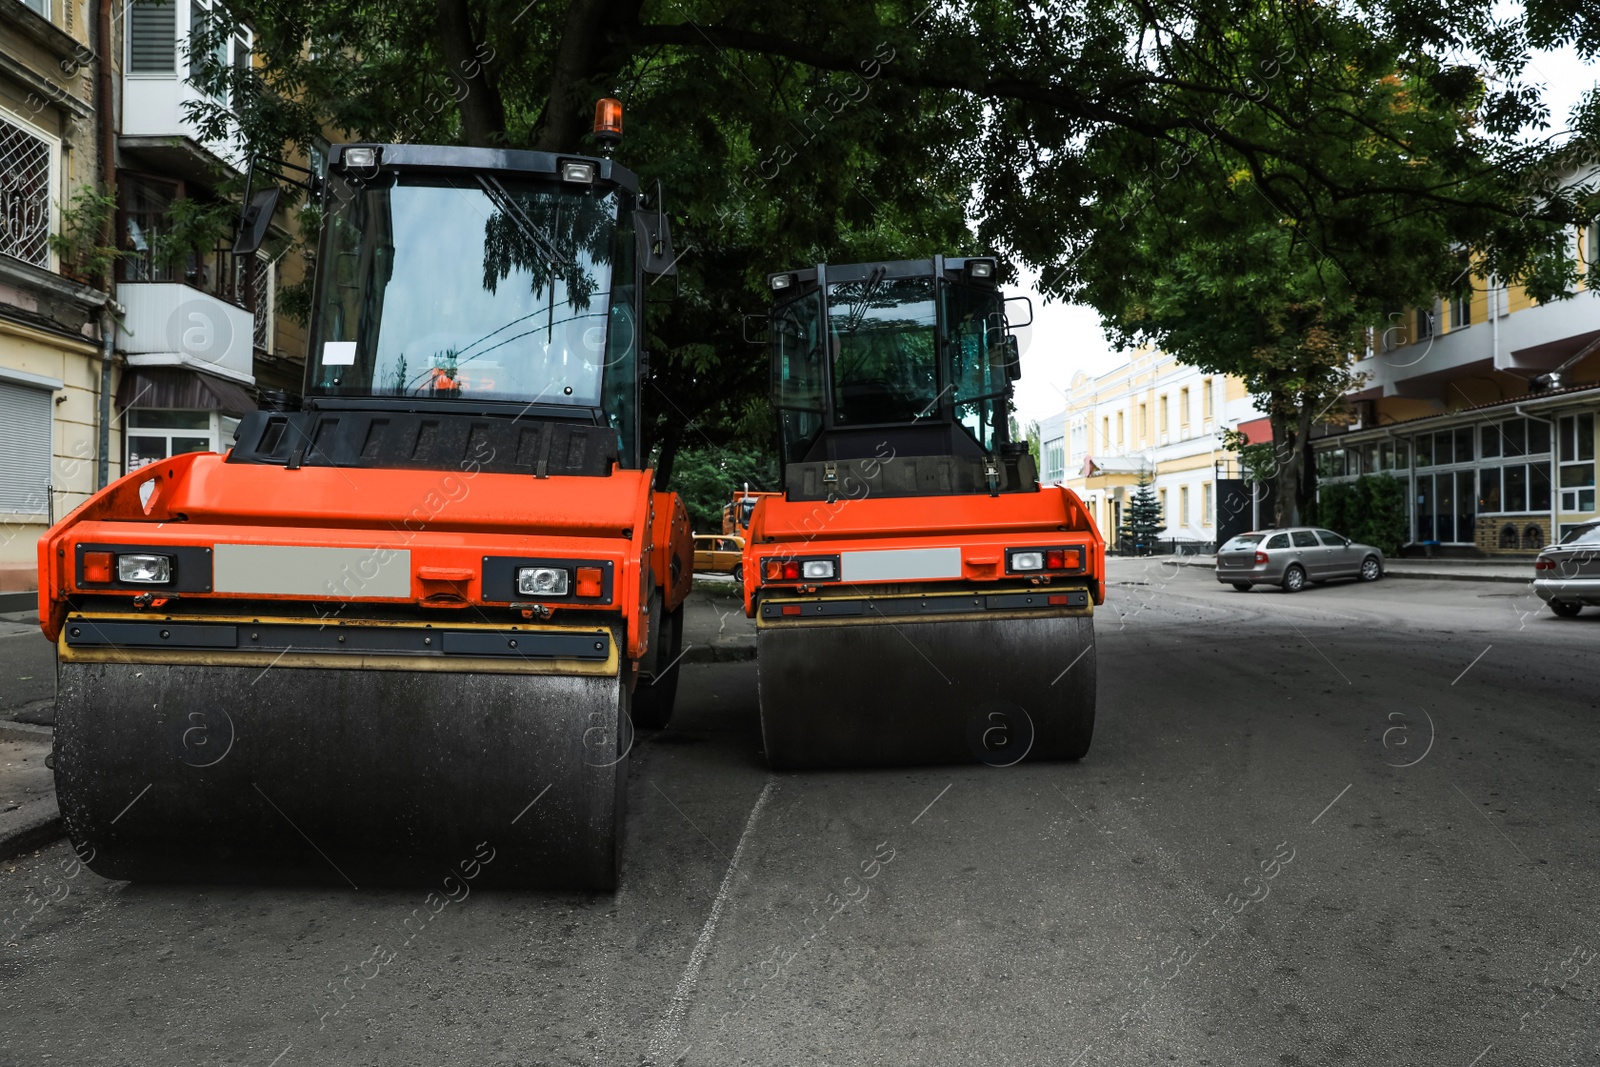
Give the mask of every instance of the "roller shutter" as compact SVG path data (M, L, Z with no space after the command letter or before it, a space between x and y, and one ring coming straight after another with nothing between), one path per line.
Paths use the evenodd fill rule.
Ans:
M48 390L0 381L0 513L47 514L47 488L50 483L52 395Z

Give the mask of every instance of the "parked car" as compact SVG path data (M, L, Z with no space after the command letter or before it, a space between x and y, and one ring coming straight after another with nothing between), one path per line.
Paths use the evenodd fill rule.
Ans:
M718 535L694 535L694 555L693 570L698 573L729 573L737 583L743 581L742 559L745 539L736 536Z
M1216 574L1218 581L1243 591L1258 585L1280 585L1285 592L1297 592L1307 584L1340 578L1354 578L1364 581L1377 581L1383 574L1384 558L1381 551L1328 530L1315 528L1285 528L1240 534L1219 547L1216 557Z
M1582 524L1567 532L1559 543L1545 547L1535 561L1534 591L1557 616L1575 617L1585 605L1600 605L1600 519Z

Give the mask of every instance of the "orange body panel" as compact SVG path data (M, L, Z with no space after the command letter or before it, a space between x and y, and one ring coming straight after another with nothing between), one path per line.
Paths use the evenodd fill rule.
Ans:
M652 559L657 585L662 588L666 611L673 611L685 600L692 588L693 574L693 545L688 516L680 498L676 493L656 492L653 496Z
M252 593L250 599L346 604L413 605L430 618L440 611L480 614L487 606L504 613L506 601L486 599L482 583L484 556L530 556L611 562L614 571L611 601L603 606L550 602L551 622L593 626L601 615L623 618L628 656L637 659L644 654L648 631L640 619L657 579L652 573L651 472L615 469L609 477L532 477L470 470L451 471L305 467L295 470L270 465L232 464L212 453L189 453L130 472L68 515L39 541L41 625L54 641L73 595L134 598L139 589L82 588L75 572L75 545L93 543L209 548L221 544L371 549L374 571L401 550L409 552L409 593L405 597L364 595L364 560L318 597L295 594ZM185 604L237 599L225 593L182 592ZM657 494L657 508L668 516L683 509L674 494ZM147 502L140 502L141 487L152 483Z
M755 591L762 586L792 590L807 584L796 581L763 583L761 565L764 559L901 549L960 548L961 576L938 580L954 582L992 582L1019 577L1005 574L1005 549L1026 546L1080 546L1084 563L1081 573L1051 579L1066 584L1089 584L1096 605L1104 602L1105 542L1088 510L1070 489L1049 486L1035 493L957 496L840 498L832 503L820 501L791 502L781 497L763 499L755 509L745 550L745 602L747 614L755 614Z

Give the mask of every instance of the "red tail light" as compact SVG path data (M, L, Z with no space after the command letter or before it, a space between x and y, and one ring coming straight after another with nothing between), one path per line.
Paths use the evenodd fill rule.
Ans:
M801 567L799 562L795 560L785 561L783 568L783 578L786 580L798 580L801 576Z
M1266 552L1258 550L1255 553L1254 559L1256 564L1264 564L1268 562L1269 558Z
M1548 571L1552 571L1557 569L1557 565L1555 561L1551 559L1536 559L1534 566L1535 572Z
M1065 569L1067 565L1067 553L1065 549L1051 549L1046 552L1045 568L1051 570Z

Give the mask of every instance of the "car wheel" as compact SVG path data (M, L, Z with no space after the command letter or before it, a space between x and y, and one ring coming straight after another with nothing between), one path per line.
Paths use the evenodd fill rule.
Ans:
M1246 582L1239 582L1238 581L1231 583L1233 588L1239 591L1249 591L1252 587L1252 583Z
M1303 589L1306 583L1306 574L1303 568L1297 564L1291 564L1285 572L1282 581L1282 589L1288 593L1294 593Z
M731 576L736 583L743 584L743 568L742 563L735 565L731 572Z
M1359 577L1361 581L1369 582L1378 580L1382 575L1382 569L1379 560L1373 556L1368 556L1362 561Z
M1582 609L1583 605L1577 602L1559 601L1554 600L1549 602L1550 609L1558 616L1568 618L1577 616Z

